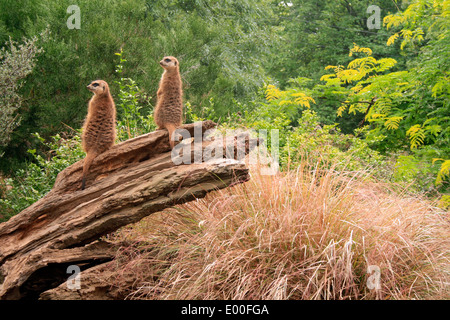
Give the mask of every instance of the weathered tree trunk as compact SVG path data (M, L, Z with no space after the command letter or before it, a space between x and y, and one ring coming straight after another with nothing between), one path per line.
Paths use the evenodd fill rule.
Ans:
M111 149L98 157L93 163L87 179L87 186L85 190L80 190L83 159L62 171L58 176L53 189L43 198L6 222L0 225L0 299L38 298L41 293L62 283L71 275L66 273L68 265L77 265L86 270L113 258L114 250L110 244L97 240L102 236L112 232L127 224L134 223L153 213L175 205L205 196L208 192L248 180L248 170L243 162L223 157L243 158L256 144L256 140L246 137L228 137L226 143L221 139L209 141L200 141L200 149L192 146L190 155L185 158L197 163L176 165L172 160L167 130L161 130L132 139L116 145ZM223 146L229 148L222 158L204 162L198 161L198 153L219 149ZM196 127L201 133L216 126L210 121L182 126L193 136ZM183 141L183 146L195 142Z

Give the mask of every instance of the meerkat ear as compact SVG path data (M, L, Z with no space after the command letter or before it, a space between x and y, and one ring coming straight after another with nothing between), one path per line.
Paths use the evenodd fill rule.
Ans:
M178 62L176 61L175 60L174 65L177 66Z

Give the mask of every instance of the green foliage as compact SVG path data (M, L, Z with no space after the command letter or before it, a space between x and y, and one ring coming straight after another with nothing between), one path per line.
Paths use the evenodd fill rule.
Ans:
M200 121L208 120L209 119L213 119L215 115L214 108L215 104L214 102L214 98L210 98L209 103L204 106L201 110L194 110L194 109L192 105L188 100L184 104L184 113L185 123L192 123Z
M403 65L405 59L400 55L398 47L387 47L384 40L389 35L385 29L368 29L367 20L370 16L366 9L373 4L381 8L381 18L389 13L398 12L396 1L386 0L364 0L344 1L324 0L320 1L312 0L293 0L278 2L278 27L282 30L280 44L275 47L276 54L268 67L274 77L279 80L282 88L287 85L289 79L299 77L306 77L317 80L325 73L323 67L330 64L337 65L346 65L350 59L346 55L349 49L355 42L362 46L370 47L379 54L393 57Z
M42 49L38 47L38 37L34 37L30 39L24 39L24 43L20 44L10 39L3 48L0 48L0 158L3 155L2 150L10 141L12 132L20 123L20 116L17 112L21 105L23 100L18 92L23 84L22 80L28 76L32 71L35 65L36 56L42 52Z
M121 76L120 80L115 82L119 87L119 92L116 99L117 117L117 136L120 141L130 139L155 130L156 128L153 117L153 109L150 102L151 97L149 97L143 92L139 88L134 80L130 78L122 78ZM120 60L118 65L116 67L116 72L120 75L124 72L124 64L127 60L123 56L123 49L118 53L116 53ZM141 114L144 111L146 115Z
M53 186L59 172L84 157L84 153L81 148L81 140L80 135L76 135L72 138L68 139L61 137L59 134L54 136L50 142L46 142L38 133L33 136L48 150L43 155L39 154L36 149L28 150L35 162L29 162L24 169L19 169L14 178L10 178L4 179L2 188L3 194L0 200L0 221L6 220L11 216L21 211L41 198L50 191Z
M433 159L433 164L437 161L443 161L439 170L436 180L436 184L440 184L443 183L444 179L449 177L450 175L450 160L440 159Z
M318 161L323 164L338 163L338 168L348 170L363 170L368 167L381 167L385 158L377 152L371 149L366 141L349 134L342 134L336 124L330 125L323 125L317 112L310 109L316 101L300 88L295 86L296 81L291 81L293 86L284 91L273 85L265 86L265 97L253 111L245 113L241 120L236 120L238 125L257 130L262 129L270 130L275 129L279 130L280 163L282 167L299 165L302 159L308 158L313 161ZM271 141L269 135L267 145L270 152ZM363 130L359 130L359 134L364 134ZM301 84L301 81L296 84Z
M394 15L387 16L384 21L388 29L401 29L390 37L387 44L390 45L401 38L401 48L408 52L416 52L417 58L411 61L410 76L407 80L415 84L409 89L411 101L407 109L409 120L413 118L415 122L406 122L410 127L406 133L410 141L411 149L426 148L432 148L434 152L430 152L427 161L442 161L436 175L436 184L448 189L449 176L448 172L450 153L450 88L449 84L450 58L448 51L450 44L450 0L416 0L411 2L405 11Z
M443 156L448 157L450 151L449 147L450 137L448 129L450 123L448 94L431 90L434 85L424 86L427 81L424 77L423 69L420 64L416 67L406 71L389 72L395 66L396 61L390 58L376 59L372 57L372 51L368 48L362 48L355 45L349 55L360 54L346 66L327 66L335 72L323 76L321 80L325 81L327 86L338 88L342 91L345 98L338 110L338 115L342 115L346 111L351 114L359 113L364 114L365 120L369 125L370 129L367 133L368 140L373 136L384 138L371 146L378 150L386 153L409 148L422 157L409 161L407 166L404 158L399 158L398 167L411 169L409 176L404 174L405 170L400 170L399 176L409 177L411 176L420 177L415 173L424 171L419 165L419 160L431 162L432 159ZM438 171L435 166L425 165L426 171L433 170L438 177L437 182L442 183L443 171ZM415 152L419 148L424 148L424 152ZM430 179L422 179L419 184L423 186L423 182ZM416 170L412 169L413 164L417 166ZM426 69L431 68L428 63ZM441 81L438 77L435 81Z
M289 160L291 166L298 166L304 158L311 159L324 165L334 163L337 170L341 170L360 171L376 167L379 171L375 173L379 178L383 173L382 166L384 163L384 157L377 152L371 149L365 141L349 134L342 134L336 125L329 125L321 126L317 115L314 111L306 110L299 121L299 126L295 128L289 136L288 144L284 148L282 152Z
M449 209L450 207L450 195L443 195L440 200L438 204L438 206L444 209Z
M436 189L435 185L437 166L428 160L428 157L423 153L415 153L407 155L400 155L396 160L395 167L393 172L392 181L403 185L407 185L410 192L428 192L431 194L436 194Z

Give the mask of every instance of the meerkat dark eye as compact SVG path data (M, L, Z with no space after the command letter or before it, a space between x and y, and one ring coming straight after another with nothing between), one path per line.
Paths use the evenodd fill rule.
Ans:
M171 59L167 58L163 61L167 62L171 62Z
M94 87L98 87L100 85L98 83L94 83L93 86Z

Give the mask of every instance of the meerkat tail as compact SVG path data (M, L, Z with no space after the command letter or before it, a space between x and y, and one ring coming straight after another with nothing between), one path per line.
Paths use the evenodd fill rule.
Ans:
M84 160L83 166L82 185L81 189L83 190L85 189L86 181L87 174L92 163L95 158L96 158L97 154L95 153L87 153L87 154Z
M174 145L175 143L173 139L174 138L173 135L174 132L177 128L178 127L174 124L166 123L165 126L167 129L169 133L169 142L172 150L174 147Z

